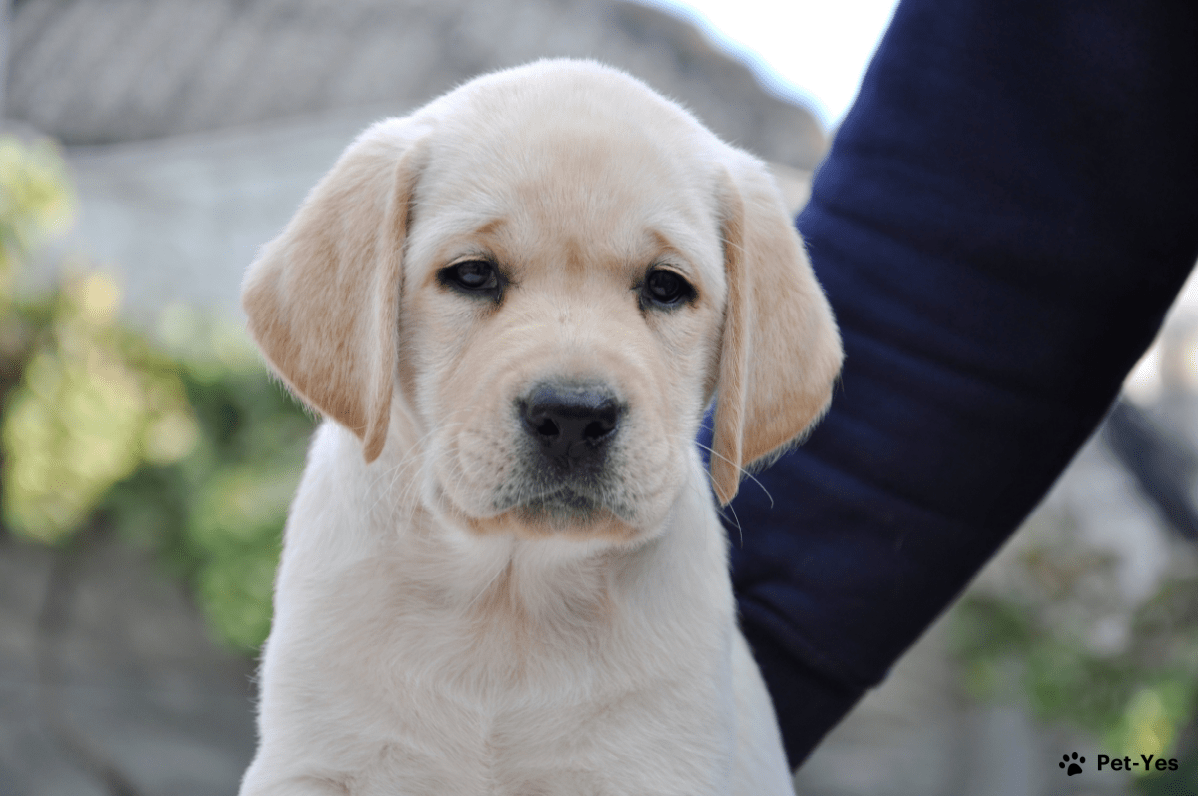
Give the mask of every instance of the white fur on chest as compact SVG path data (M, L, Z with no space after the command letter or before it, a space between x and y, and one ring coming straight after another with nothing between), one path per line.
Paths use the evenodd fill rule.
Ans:
M321 780L350 783L353 794L727 793L736 740L731 664L734 624L723 534L704 494L682 493L663 532L635 549L607 550L594 541L474 538L423 528L422 515L405 516L387 488L388 457L366 467L347 432L326 424L314 443L309 468L293 509L277 586L278 611L263 665L262 735Z

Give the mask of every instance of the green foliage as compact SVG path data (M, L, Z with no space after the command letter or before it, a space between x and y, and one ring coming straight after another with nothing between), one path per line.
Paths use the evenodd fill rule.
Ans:
M176 462L145 462L135 473L114 487L97 507L129 538L155 547L166 565L189 583L218 636L236 648L248 651L259 647L269 630L272 586L287 508L299 478L313 421L260 366L244 337L185 310L174 310L161 336L188 343L190 350L173 349L175 369L198 430L194 447Z
M29 146L5 138L0 141L0 234L3 238L4 293L0 296L0 375L3 517L10 532L50 545L67 544L90 523L105 521L130 541L155 549L166 567L190 584L217 637L246 652L259 647L269 629L271 592L286 511L300 474L312 421L265 372L242 332L178 307L167 312L155 337L123 326L118 319L119 290L98 271L70 278L49 295L30 300L13 298L7 287L41 235L65 224L70 201L62 165L48 144Z
M30 343L20 382L10 394L0 431L4 450L5 522L25 535L51 544L68 536L88 518L95 505L114 484L128 477L143 463L168 464L187 454L195 446L197 431L171 360L115 323L117 293L114 285L100 273L73 280L35 309L44 321Z
M1013 566L1025 577L1019 587L999 590L974 589L953 609L953 650L963 668L965 689L977 699L1026 703L1040 720L1070 723L1100 737L1104 752L1114 755L1186 755L1187 747L1181 740L1194 719L1198 698L1198 583L1192 575L1168 581L1156 596L1120 619L1125 631L1119 644L1097 643L1092 632L1103 616L1110 621L1112 608L1099 597L1105 585L1109 592L1109 561L1086 559L1066 538L1060 546L1031 548Z
M72 217L73 196L65 176L64 164L51 143L46 140L29 146L10 136L0 137L0 300L6 305L10 297L14 272L32 245L45 234L64 228Z

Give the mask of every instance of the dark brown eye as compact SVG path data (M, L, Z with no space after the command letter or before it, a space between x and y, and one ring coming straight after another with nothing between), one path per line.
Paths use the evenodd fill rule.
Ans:
M493 263L483 260L474 260L457 263L441 270L438 275L442 284L466 293L486 295L497 298L500 286L500 278Z
M660 307L672 307L689 300L695 295L694 288L680 275L672 271L658 268L652 271L646 277L642 292L643 299L652 305Z

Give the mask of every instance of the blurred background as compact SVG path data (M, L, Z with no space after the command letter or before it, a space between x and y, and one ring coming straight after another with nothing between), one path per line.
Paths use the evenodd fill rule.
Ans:
M269 625L269 595L285 511L297 481L312 422L267 378L245 336L237 298L242 271L356 133L378 117L401 114L480 72L551 55L594 57L625 69L688 106L717 133L767 159L796 211L893 7L893 0L689 5L580 0L17 0L2 3L0 173L0 795L131 796L232 794L253 750L253 659ZM1198 283L1192 279L1154 346L1128 380L1125 397L1024 528L970 589L831 736L797 775L799 794L816 796L1024 796L1198 792ZM1182 770L1160 778L1091 771L1098 753L1177 757ZM1067 777L1058 763L1075 750L1090 761L1086 776Z

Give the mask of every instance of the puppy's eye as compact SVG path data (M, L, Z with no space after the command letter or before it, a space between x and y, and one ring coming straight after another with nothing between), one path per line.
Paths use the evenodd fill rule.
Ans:
M642 287L642 300L650 305L666 308L674 307L694 297L695 291L688 281L676 272L659 268L649 272Z
M482 260L472 260L457 263L441 270L438 275L440 282L444 285L467 293L489 295L497 298L500 287L500 279L495 267L492 263Z

